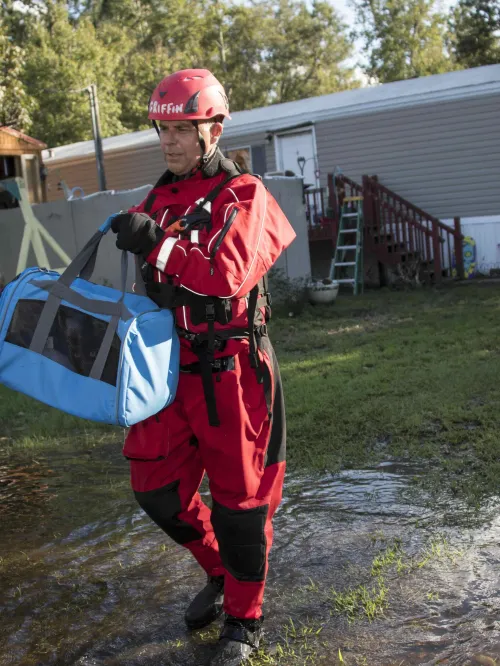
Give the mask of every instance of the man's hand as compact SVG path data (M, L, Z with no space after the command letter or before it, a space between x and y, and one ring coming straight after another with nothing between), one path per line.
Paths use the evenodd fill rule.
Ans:
M146 213L132 213L124 212L119 214L112 220L111 230L117 234L116 247L121 250L126 250L138 255L141 254L146 258L158 243L163 239L165 233Z

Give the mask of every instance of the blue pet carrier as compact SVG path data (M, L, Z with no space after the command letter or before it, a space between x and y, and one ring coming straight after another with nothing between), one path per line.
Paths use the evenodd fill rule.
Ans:
M28 268L4 288L0 300L0 383L68 413L87 419L127 427L152 416L172 402L176 392L179 369L179 344L172 311L159 308L148 296L126 292L127 252L122 253L122 291L90 282L100 241L110 228L113 215L100 228L62 274L38 268Z

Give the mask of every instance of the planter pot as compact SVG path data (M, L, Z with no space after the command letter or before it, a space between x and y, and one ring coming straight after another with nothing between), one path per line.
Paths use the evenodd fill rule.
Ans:
M311 303L316 304L329 304L334 302L338 294L339 288L339 283L335 281L327 284L320 282L315 283L308 286L308 297Z

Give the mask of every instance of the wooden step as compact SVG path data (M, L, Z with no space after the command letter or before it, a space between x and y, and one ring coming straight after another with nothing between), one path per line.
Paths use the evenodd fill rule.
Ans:
M407 250L407 246L403 243L392 243L386 245L387 251L390 253L394 253L403 251L403 252Z
M390 252L386 251L384 247L380 246L374 253L377 258L381 263L389 265L394 265L400 263L405 263L412 260L417 259L418 253L403 251Z
M381 245L384 244L390 243L393 239L393 234L376 234L370 236L370 240L375 244Z

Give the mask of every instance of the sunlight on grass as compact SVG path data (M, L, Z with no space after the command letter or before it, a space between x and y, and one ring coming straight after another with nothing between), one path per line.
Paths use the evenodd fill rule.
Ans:
M276 317L271 323L271 334L281 366L287 407L288 463L289 470L334 470L363 466L385 458L427 459L434 463L426 481L434 490L445 487L474 506L497 492L500 467L499 409L500 397L500 352L498 340L498 313L500 309L500 289L496 286L471 286L437 290L425 289L406 292L374 291L358 297L341 295L333 306L308 306L299 318ZM33 451L68 445L77 440L89 447L123 439L123 430L92 423L62 413L0 386L0 452Z

